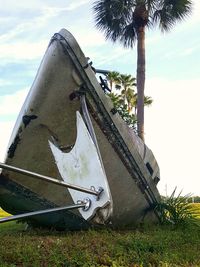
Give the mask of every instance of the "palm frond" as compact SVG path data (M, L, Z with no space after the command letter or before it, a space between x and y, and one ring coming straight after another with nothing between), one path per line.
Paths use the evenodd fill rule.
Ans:
M123 34L123 30L126 25L126 21L130 19L131 15L129 5L130 7L130 1L112 0L100 0L94 2L93 9L95 17L96 27L102 31L103 31L106 38L111 40L114 42Z
M113 88L113 85L115 85L115 89L118 85L119 87L120 79L120 73L116 71L109 71L111 72L107 73L106 78L110 85L111 92Z
M175 0L177 1L169 0L163 0L158 4L152 15L152 24L159 24L160 29L163 31L167 31L171 29L176 23L177 21L182 20L187 17L191 13L192 9L192 2L188 0Z
M93 5L93 9L95 17L96 27L103 32L106 38L111 40L115 43L118 39L125 47L132 47L137 39L137 32L140 27L146 27L155 26L157 23L162 31L168 31L174 26L177 21L185 19L191 13L192 9L192 0L96 0Z
M152 102L153 104L153 99L149 96L144 96L144 106L148 106L147 107L151 106Z
M134 22L129 23L131 24L126 25L123 29L123 31L120 38L120 42L125 46L123 47L131 47L131 49L134 45L137 39L137 35L135 27Z

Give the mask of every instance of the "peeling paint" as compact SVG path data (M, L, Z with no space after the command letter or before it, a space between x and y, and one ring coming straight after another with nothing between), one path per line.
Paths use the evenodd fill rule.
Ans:
M38 116L34 115L24 115L22 118L23 123L25 128L28 126L31 121L38 118Z
M19 145L20 139L19 134L17 134L13 142L9 148L8 151L8 156L9 158L13 158L15 153L15 151L17 147L18 143Z

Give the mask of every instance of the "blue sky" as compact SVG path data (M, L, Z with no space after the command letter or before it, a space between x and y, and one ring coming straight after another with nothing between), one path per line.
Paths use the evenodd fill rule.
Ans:
M198 0L194 0L193 13L189 18L175 26L170 32L163 34L157 29L146 32L146 54L147 62L146 95L152 96L154 100L152 107L145 109L145 137L147 145L152 149L158 161L161 171L161 181L159 187L162 194L170 194L176 186L185 193L192 193L200 196L200 183L199 160L200 142L199 138L200 134L200 107L199 103L200 95L200 19L199 15L200 9L200 4ZM100 68L115 70L135 76L136 70L136 47L132 50L123 48L122 46L105 41L103 35L95 29L91 8L93 0L62 0L58 1L48 0L38 0L20 1L10 0L4 1L0 0L1 7L0 16L0 132L1 136L0 145L0 159L3 160L9 137L18 113L28 91L32 84L42 58L52 35L63 27L69 30L76 38L86 56L90 57L95 67Z

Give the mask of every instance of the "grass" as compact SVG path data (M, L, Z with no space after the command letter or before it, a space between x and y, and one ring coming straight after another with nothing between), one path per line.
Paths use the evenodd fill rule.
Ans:
M190 203L191 209L195 212L197 212L197 218L199 218L200 220L200 203L192 203L191 205Z
M154 227L143 226L136 230L117 231L105 229L100 231L63 232L51 231L36 229L24 230L24 225L11 222L0 225L0 266L10 267L19 266L47 266L92 267L104 267L108 266L117 267L158 266L168 267L171 266L200 266L200 228L196 227L179 228L175 228L171 226L152 226Z
M9 214L0 208L0 218L4 217L9 216Z

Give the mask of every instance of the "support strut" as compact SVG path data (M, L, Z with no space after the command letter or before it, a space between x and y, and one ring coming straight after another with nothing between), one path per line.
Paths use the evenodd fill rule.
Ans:
M93 195L95 195L99 200L100 195L103 191L103 188L98 188L96 191L91 185L91 189L90 189L64 182L54 178L29 171L19 168L11 166L6 164L0 163L0 168L4 169L25 175L32 177L48 182L65 187L79 191Z
M43 210L30 212L16 215L9 216L4 218L0 219L0 224L3 223L7 222L21 219L31 217L38 215L48 214L49 213L61 211L72 210L76 209L83 208L84 211L86 211L90 208L91 202L91 200L87 198L82 201L80 201L76 204L67 206L61 207L52 208Z

